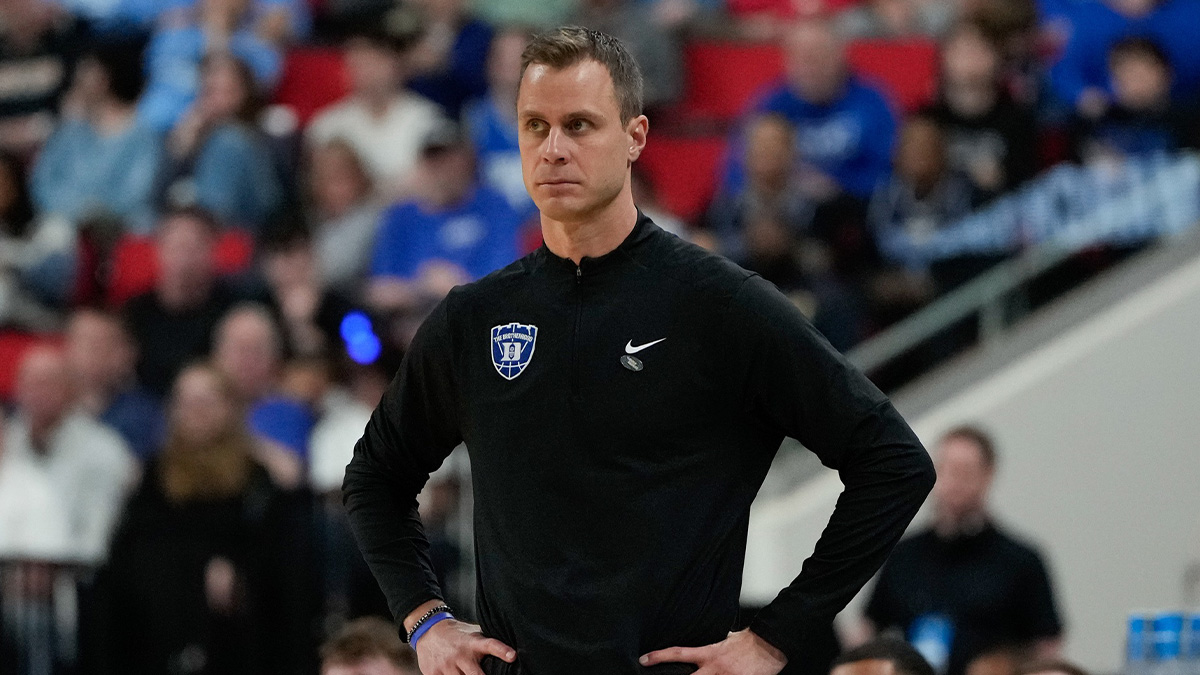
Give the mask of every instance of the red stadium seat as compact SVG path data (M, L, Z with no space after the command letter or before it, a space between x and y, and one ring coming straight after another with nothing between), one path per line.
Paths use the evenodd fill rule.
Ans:
M115 248L112 254L112 275L108 281L107 302L113 306L119 306L129 299L151 289L156 281L158 273L156 251L151 237L126 236ZM223 233L217 243L215 256L218 273L222 275L231 275L248 269L253 262L254 246L252 237L244 231L232 230Z
M906 40L864 40L849 44L847 57L851 68L866 80L880 86L899 109L906 112L911 112L930 102L936 94L939 56L937 43L923 39Z
M784 77L785 61L782 49L774 44L699 41L688 44L685 50L686 82L684 98L677 112L690 118L730 121L735 119L751 105L756 96ZM935 42L922 39L906 40L864 40L849 44L847 58L853 71L881 88L902 111L912 111L929 102L937 91L938 48Z
M784 64L782 52L777 45L698 41L687 45L685 52L686 81L684 98L679 112L690 117L732 120L742 114L756 96L783 76Z
M49 344L56 345L61 343L61 337L56 335L33 335L21 332L4 330L0 332L0 400L6 401L12 399L17 372L22 358L27 350L42 344Z
M288 51L280 81L276 90L275 102L290 107L298 117L300 125L304 126L319 110L343 98L349 91L349 83L342 52L336 48L304 47Z
M687 138L652 135L639 161L643 167L662 205L678 216L692 222L699 218L715 193L719 167L725 152L726 140L721 136L710 136Z

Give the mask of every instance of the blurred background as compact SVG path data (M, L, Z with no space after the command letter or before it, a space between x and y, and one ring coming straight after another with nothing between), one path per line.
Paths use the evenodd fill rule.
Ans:
M637 204L661 226L758 272L785 291L831 341L893 398L938 460L939 485L905 546L821 640L828 658L881 632L909 639L941 673L1012 675L1030 658L1066 656L1094 672L1185 675L1200 665L1200 527L1200 465L1197 461L1200 291L1200 0L274 0L2 0L0 25L0 673L25 675L67 673L331 673L389 630L348 620L390 615L350 536L339 494L345 462L421 319L450 288L501 267L541 245L537 214L521 180L514 111L522 47L535 31L570 22L623 38L646 72L650 141L633 174ZM796 575L830 514L842 485L807 452L785 443L753 512L744 585L745 620ZM470 467L460 448L425 488L420 506L447 601L464 618L474 613ZM418 672L403 654L389 658L397 673ZM828 672L828 661L790 666L798 672Z

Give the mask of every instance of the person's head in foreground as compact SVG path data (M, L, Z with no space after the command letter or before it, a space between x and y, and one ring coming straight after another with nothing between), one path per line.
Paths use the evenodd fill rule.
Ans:
M642 114L643 76L629 51L615 38L593 30L567 26L538 35L527 46L522 57L522 71L517 102L518 137L525 185L544 219L568 225L634 212L629 167L638 159L646 143L649 120Z
M324 643L321 649L321 675L420 675L415 653L400 640L396 629L391 623L375 617L366 617L350 622Z
M935 529L944 537L980 528L987 519L987 500L995 473L996 455L994 443L988 434L975 427L963 426L948 431L939 441L935 459L937 479L932 495L933 499Z
M1080 667L1070 662L1059 659L1053 659L1049 660L1037 660L1026 664L1018 669L1018 675L1090 675L1087 671Z
M935 675L933 669L917 650L902 640L890 638L882 638L845 652L834 661L829 675Z

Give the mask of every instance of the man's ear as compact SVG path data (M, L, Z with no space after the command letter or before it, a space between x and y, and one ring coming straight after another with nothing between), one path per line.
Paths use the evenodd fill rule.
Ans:
M644 115L639 115L631 120L627 125L627 133L630 139L630 143L628 161L631 163L637 160L642 152L647 142L648 130L648 118Z

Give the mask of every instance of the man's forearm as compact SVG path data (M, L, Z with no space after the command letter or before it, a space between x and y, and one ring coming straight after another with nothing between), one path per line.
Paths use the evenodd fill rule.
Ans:
M348 467L343 489L343 497L351 527L363 556L383 591L393 615L398 619L406 618L415 608L441 596L429 555L429 545L417 512L416 496L404 497L401 488L357 452Z

